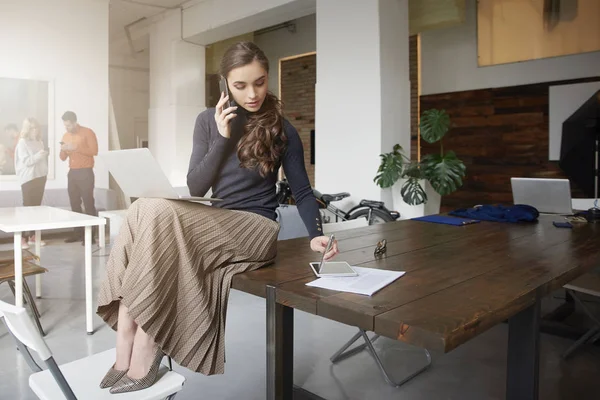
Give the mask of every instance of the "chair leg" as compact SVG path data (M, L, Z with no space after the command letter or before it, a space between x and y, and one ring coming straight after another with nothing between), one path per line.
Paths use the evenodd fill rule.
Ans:
M61 390L63 394L67 400L77 400L77 399L70 386L66 380L59 367L56 363L53 357L50 357L45 361L51 374Z
M356 334L333 355L330 359L332 363L336 363L358 353L366 348L366 344L361 345L356 348L350 350L346 352L346 348L347 349L362 336L360 330L357 334Z
M583 345L588 342L588 339L593 338L591 337L599 333L600 329L597 327L593 327L580 338L569 347L562 355L563 359L567 359L573 352Z
M575 301L595 324L595 326L593 327L567 349L562 355L563 359L567 359L573 352L583 345L587 343L593 343L600 338L600 320L590 311L572 289L567 291Z
M595 336L590 339L589 343L592 344L594 343L600 339L600 331L599 333L595 335Z
M374 359L381 373L388 384L394 387L399 387L426 370L431 366L431 355L427 349L423 349L427 360L426 365L417 370L400 381L395 381L386 370L380 358L374 348L372 344L380 335L376 335L372 338L369 338L365 330L359 329L359 332L335 354L330 360L334 363L340 361L358 353L366 348L367 348ZM360 337L362 337L365 343L351 350L344 352L346 349Z
M600 326L600 320L588 309L577 295L573 291L569 290L569 291L571 295L575 301L577 303L580 305L582 309L594 323L598 326Z
M30 368L31 368L33 372L38 372L42 371L41 367L36 363L28 349L26 345L25 345L14 335L7 325L6 328L9 333L15 341L17 345L17 350L22 354ZM4 318L1 318L5 324Z
M42 337L46 336L41 324L40 319L40 315L30 290L24 278L23 283L24 291L27 299L28 299L34 315L34 320L40 333Z
M24 278L23 281L23 287L27 297L27 300L31 302L31 307L35 314L37 318L41 318L41 314L40 314L38 309L37 306L33 300L33 297L29 287Z
M170 356L167 356L168 367L171 372L172 370L172 360ZM178 393L175 393L170 395L164 400L170 400L174 399L177 394Z
M16 294L15 285L13 280L8 280L7 282L14 296L16 296ZM24 306L27 303L24 298Z

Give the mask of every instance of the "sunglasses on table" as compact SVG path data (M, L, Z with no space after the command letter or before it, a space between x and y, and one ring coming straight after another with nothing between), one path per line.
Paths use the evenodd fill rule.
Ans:
M387 250L387 243L386 239L382 239L384 240L379 241L376 246L374 252L374 256L379 256L385 254Z

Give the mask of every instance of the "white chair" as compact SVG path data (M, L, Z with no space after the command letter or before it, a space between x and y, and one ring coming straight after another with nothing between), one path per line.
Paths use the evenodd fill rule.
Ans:
M431 363L431 355L427 349L423 349L427 361L425 365L400 381L395 381L386 370L380 358L374 349L373 344L381 335L375 335L371 338L369 338L366 331L359 328L357 333L333 355L330 359L334 364L359 353L367 348L374 359L379 369L387 383L395 387L399 387L424 371L430 367ZM339 231L358 228L367 226L368 222L366 218L358 218L360 219L323 224L323 230L324 234L328 234ZM347 349L360 338L363 338L364 343L349 350Z
M582 293L600 298L600 271L594 270L583 275L577 278L568 284L563 286L566 292L567 302L574 302L579 305L586 315L590 318L594 325L562 354L563 358L566 359L575 351L580 347L587 343L592 344L600 339L600 319L594 315L578 296L576 293ZM572 207L574 211L586 211L595 206L595 198L578 198L572 200Z
M577 278L568 284L563 286L569 296L571 296L593 323L593 326L564 352L563 358L567 358L576 350L584 344L592 344L600 339L600 320L584 303L576 293L581 293L596 297L600 297L600 268L589 272Z
M16 297L15 284L14 282L15 278L14 253L12 250L8 251L0 251L0 284L6 282L7 282L12 292ZM36 263L40 258L27 250L22 250L22 273L23 277L30 276L41 276L39 275L48 271ZM40 321L41 316L28 285L26 279L23 279L23 287L25 296L34 316L34 320L41 335L46 336Z
M111 349L97 354L58 366L55 361L50 350L44 340L34 326L25 309L0 301L0 317L3 316L5 324L17 342L18 348L30 367L36 372L29 376L29 386L40 400L103 400L113 400L117 398L121 400L146 400L173 399L182 388L185 381L184 377L170 370L165 365L161 366L157 382L148 389L115 395L110 393L108 389L100 389L99 384L107 370L113 365L115 358L115 350ZM29 349L34 350L46 364L49 369L43 371L31 356Z
M324 234L328 234L333 233L339 231L357 228L368 226L367 218L356 218L358 219L336 222L323 224L323 230Z

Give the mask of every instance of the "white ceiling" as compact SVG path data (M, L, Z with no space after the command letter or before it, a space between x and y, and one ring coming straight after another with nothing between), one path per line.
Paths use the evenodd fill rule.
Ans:
M185 3L192 3L188 0L110 0L109 11L109 36L111 41L123 37L125 34L124 27L144 17L148 19L163 12L169 8L176 8ZM135 25L135 28L140 28L147 24L147 20Z

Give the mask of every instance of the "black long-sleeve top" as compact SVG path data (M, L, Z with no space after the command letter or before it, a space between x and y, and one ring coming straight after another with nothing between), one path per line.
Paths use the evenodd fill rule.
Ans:
M187 178L187 185L192 196L204 196L212 186L213 198L222 199L211 204L217 207L253 212L276 221L276 209L278 205L276 193L277 170L271 172L263 178L257 170L240 167L240 162L237 156L237 144L243 132L242 125L245 119L244 114L240 112L231 122L231 138L225 138L219 133L214 117L216 109L210 108L200 113L196 120L193 139L193 148ZM287 139L287 147L281 161L300 214L311 239L322 234L322 224L316 200L309 181L304 163L303 145L297 131L288 121L284 119L284 132Z

